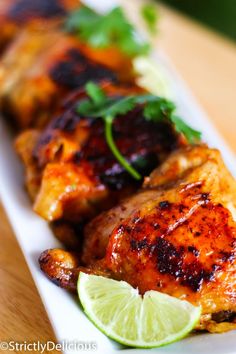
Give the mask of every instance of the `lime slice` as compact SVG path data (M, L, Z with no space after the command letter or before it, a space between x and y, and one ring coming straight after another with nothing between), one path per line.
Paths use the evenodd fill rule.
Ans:
M133 67L138 76L136 80L137 84L153 94L159 96L164 97L168 99L175 99L174 95L172 91L170 82L162 65L156 61L154 61L147 57L136 57L133 61Z
M117 281L100 276L90 275L81 272L78 281L78 293L85 312L92 322L104 333L109 337L125 345L130 346L144 348L149 348L158 347L179 340L188 334L196 325L199 320L201 312L200 307L195 307L187 301L183 301L165 294L155 291L149 291L145 293L143 297L132 287L127 283L123 281Z

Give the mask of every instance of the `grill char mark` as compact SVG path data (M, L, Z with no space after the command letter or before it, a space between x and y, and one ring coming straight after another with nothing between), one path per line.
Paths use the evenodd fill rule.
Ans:
M89 81L91 80L99 82L105 79L108 79L112 82L117 82L117 77L113 71L100 64L93 62L87 58L81 53L79 49L73 48L68 51L63 59L56 63L50 71L50 76L53 81L57 84L65 88L74 89L82 87Z
M221 312L213 313L212 316L212 320L218 323L225 322L234 322L236 319L236 312L232 311L219 311Z
M187 285L195 292L199 290L203 280L210 280L212 273L204 269L204 265L195 257L194 261L190 264L185 264L184 259L185 253L189 251L183 247L175 247L172 243L168 241L163 238L158 238L156 245L157 263L157 267L160 273L172 275L175 279L180 280L183 285Z
M9 19L18 23L23 23L28 20L35 18L43 18L47 19L48 18L61 17L66 15L67 13L66 9L62 5L59 0L20 0L11 6L8 15Z
M217 274L222 271L235 259L234 230L230 225L229 221L231 217L230 212L220 204L214 204L210 199L210 193L200 193L197 187L193 186L185 191L180 188L182 201L171 203L167 200L161 201L142 218L138 212L121 224L113 231L108 248L107 261L111 270L118 269L123 278L135 287L139 287L141 293L151 289L165 292L169 284L187 287L189 292L195 294L200 292L203 284L216 281ZM152 280L146 280L147 288L131 275L133 273L149 277L152 273ZM132 264L132 273L127 275L126 262ZM224 252L222 252L222 241L224 245Z
M116 160L109 148L104 137L104 124L102 120L98 119L85 118L78 115L75 108L68 110L53 121L42 135L35 149L34 154L35 158L40 160L40 153L57 135L64 134L73 137L79 124L82 122L89 128L89 136L80 150L75 153L72 158L72 162L78 165L90 163L95 175L99 178L102 183L112 190L120 190L130 185L140 185L141 181L137 182L130 176ZM142 107L138 107L124 116L120 116L115 120L113 128L113 133L117 146L121 152L126 158L143 176L147 175L160 163L159 159L171 152L178 144L177 137L169 123L157 123L147 122L143 117ZM139 139L135 139L138 135ZM140 164L140 157L142 160Z

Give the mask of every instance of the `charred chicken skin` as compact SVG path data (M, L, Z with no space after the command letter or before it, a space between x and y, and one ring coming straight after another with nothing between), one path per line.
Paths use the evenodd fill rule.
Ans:
M54 119L42 133L34 131L25 132L17 139L16 148L26 165L27 173L27 187L34 201L34 210L48 221L65 220L78 223L85 220L89 220L101 211L113 206L122 198L129 195L137 189L142 181L136 182L119 164L110 150L105 140L104 125L101 119L95 119L80 116L76 111L78 99L75 104ZM165 122L155 123L146 121L143 116L143 107L137 106L133 111L126 115L117 117L115 121L113 131L116 143L124 157L139 170L143 176L149 174L154 167L162 162L167 155L177 147L184 144L180 135L176 133L171 125ZM129 94L131 89L114 86L109 84L103 88L111 95ZM137 90L134 86L133 91Z
M108 79L113 82L121 81L129 84L134 82L131 60L115 48L95 49L89 46L78 38L66 33L63 26L67 13L79 5L79 0L38 0L34 1L24 0L14 1L11 5L0 5L0 16L6 18L6 23L12 25L9 19L14 17L15 25L19 17L21 30L3 53L0 62L0 107L4 115L14 120L21 129L29 127L42 127L48 122L60 105L61 100L71 91L81 88L90 80L98 82ZM57 21L58 17L62 20Z
M140 293L150 290L155 290L163 292L181 299L185 299L196 305L202 305L202 314L201 321L197 328L204 329L214 332L222 332L236 327L236 265L235 261L236 251L236 223L234 218L236 214L236 182L227 170L218 151L201 146L183 148L173 154L145 180L143 187L138 193L126 199L119 205L95 218L86 228L81 264L91 272L98 270L116 279L123 279L139 289ZM47 276L63 287L71 277L65 278L64 273L68 266L66 259L71 257L70 253L60 250L48 250L42 254L39 260L41 268ZM56 270L58 263L57 259L59 255L65 259ZM72 274L79 271L79 267L71 268Z
M58 25L63 18L71 11L79 6L79 0L7 0L1 0L0 7L0 21L1 25L0 42L0 50L2 50L18 33L24 26L38 25L42 28L50 22L54 24L54 25Z
M96 60L95 55L91 52L86 51L86 47L73 37L61 33L61 32L50 29L48 33L37 29L27 29L21 33L17 39L8 49L0 62L0 102L1 108L5 115L14 119L20 128L32 127L43 127L60 105L60 103L66 95L76 89L83 88L86 83L90 80L97 82L108 80L112 82L117 82L119 75L119 67L116 71L116 63L105 63L100 57Z

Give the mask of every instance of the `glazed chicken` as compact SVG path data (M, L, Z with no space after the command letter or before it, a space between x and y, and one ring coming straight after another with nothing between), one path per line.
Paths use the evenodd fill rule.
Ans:
M29 127L43 127L51 118L56 111L64 97L75 89L81 88L90 80L99 82L108 79L113 82L121 81L128 85L134 82L131 60L115 48L97 49L92 48L75 36L66 33L64 22L56 20L57 14L61 15L61 19L65 20L67 12L80 5L78 0L38 0L34 1L24 0L14 2L13 11L6 6L0 5L0 16L8 18L10 13L15 12L21 21L25 20L21 30L4 52L0 61L0 108L4 115L12 120L22 129ZM27 18L34 19L27 25Z
M178 298L187 300L196 305L201 305L202 309L201 321L196 328L218 333L236 327L236 183L226 168L218 151L202 146L195 146L181 149L175 152L145 180L143 187L139 192L128 198L112 209L99 215L86 228L83 249L81 257L62 250L49 250L44 252L39 259L41 268L51 280L63 287L75 289L78 273L82 270L126 281L139 290L142 294L149 290L157 290Z
M34 210L48 221L65 220L77 223L90 219L101 211L113 206L122 198L137 190L142 181L135 181L121 166L117 161L107 145L105 138L103 120L80 116L76 111L79 100L74 98L75 103L71 106L71 101L64 106L70 106L63 113L54 119L42 133L35 130L25 132L17 139L16 146L18 152L26 166L26 180L27 188L34 202ZM154 123L143 119L143 106L137 106L134 110L125 115L117 117L114 123L113 131L117 146L129 162L144 176L150 173L152 169L165 159L171 151L185 143L181 136L175 132L174 128L167 122ZM107 83L104 88L110 96L126 95L138 89L135 87L127 89Z
M69 93L76 89L82 88L89 80L100 82L104 80L108 80L112 82L117 82L119 75L119 67L121 64L118 60L112 61L108 55L109 61L98 53L97 58L94 53L76 39L57 30L50 29L48 33L38 29L24 30L14 43L8 49L0 62L0 103L3 113L8 117L14 118L20 128L25 128L30 126L41 127L45 125L59 106L63 98ZM123 62L125 66L125 60Z
M40 103L34 97L34 86L28 87L26 81L26 76L28 71L43 54L59 41L61 35L59 31L52 28L49 24L47 33L44 28L43 30L39 28L31 28L23 29L5 52L0 62L0 107L6 118L14 118L14 121L21 129L31 123L33 112L31 106L33 105L36 112L40 108L36 105ZM38 90L38 95L40 99L40 92L43 97L45 97L45 104L42 99L42 110L46 106L47 100L47 96L43 96L42 89L48 92L50 88L40 86L40 81L39 79L37 84ZM23 90L19 89L22 83L24 83L27 90L27 95L25 95ZM19 100L19 90L22 91ZM19 101L16 101L17 96Z
M0 0L0 21L1 25L0 42L0 52L22 29L22 27L29 26L38 26L42 28L46 25L47 27L50 22L54 26L56 26L65 18L66 14L79 6L79 0Z

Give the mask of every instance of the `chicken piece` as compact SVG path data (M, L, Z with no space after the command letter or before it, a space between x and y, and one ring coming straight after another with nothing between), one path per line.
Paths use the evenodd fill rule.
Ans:
M51 221L63 219L78 223L92 218L101 211L109 208L115 204L122 198L137 190L142 181L135 181L123 168L117 161L107 145L104 135L104 125L102 119L92 119L78 115L74 106L52 121L42 134L32 153L35 162L42 172L42 181L40 185L40 189L35 201L34 210L47 220ZM117 145L121 152L140 172L144 177L157 165L174 149L183 144L182 139L168 122L162 122L156 123L145 120L143 116L143 107L137 106L133 111L123 116L117 117L114 123L114 134ZM121 93L122 89L109 86L108 90L113 93ZM17 146L21 145L20 140L24 139L24 134L18 139ZM28 163L27 168L32 169ZM128 89L123 89L127 94ZM18 147L18 152L21 153Z
M218 151L206 148L205 146L193 147L189 147L179 151L173 152L167 160L158 168L153 171L150 176L146 178L142 190L138 193L130 198L125 205L122 203L106 213L100 215L89 223L85 230L85 243L83 257L84 263L89 263L93 259L100 259L105 255L109 237L114 228L114 223L122 223L123 219L129 218L131 213L135 210L136 205L148 203L156 192L158 197L162 188L166 193L168 187L171 191L175 190L177 184L187 183L191 184L191 179L196 181L198 177L195 171L199 172L199 180L204 180L204 187L208 182L208 187L206 187L207 193L211 190L211 194L215 203L220 203L229 209L236 220L236 202L233 197L236 193L236 183L224 165ZM224 171L224 180L221 176L220 170ZM218 190L225 190L224 194L220 194ZM212 187L216 188L215 192Z
M40 186L41 182L42 172L38 166L32 153L37 142L40 136L40 132L36 130L30 130L23 133L17 140L15 144L17 150L25 166L27 166L25 180L25 184L29 195L32 201L34 201L39 191Z
M0 21L1 25L0 42L0 51L15 37L24 26L31 25L36 25L41 27L45 26L47 27L49 22L59 24L62 19L72 10L79 7L79 0L1 0L0 5ZM45 28L45 33L47 32Z
M40 189L42 178L42 174L47 164L53 162L66 162L71 160L74 154L78 151L78 147L88 138L89 129L86 121L79 125L78 134L72 134L68 129L72 121L75 114L71 108L76 102L85 97L85 93L83 90L73 91L65 100L61 102L61 106L59 110L63 113L55 118L42 133L39 129L30 129L23 132L18 136L15 142L15 148L23 163L26 168L26 175L25 182L26 188L32 201L35 201ZM117 94L123 94L127 93L127 89L113 86L108 82L104 82L105 86L109 85L109 92ZM73 233L73 230L68 231ZM72 137L75 135L75 139Z
M142 294L149 290L157 290L178 298L187 300L194 304L202 306L201 322L197 325L196 329L203 329L213 332L222 332L236 327L236 223L234 218L236 210L236 182L226 168L218 151L204 146L196 146L183 149L173 153L166 162L153 172L146 180L142 189L136 194L125 200L118 206L100 215L87 226L82 256L82 265L87 267L106 271L112 278L125 280L133 286L138 288ZM49 279L51 272L46 272Z
M52 231L55 236L63 245L66 249L73 252L74 251L81 253L82 245L83 238L81 236L83 233L84 224L83 223L79 223L79 224L68 222L63 220L59 220L50 224Z
M52 19L45 22L40 17L40 20L33 20L27 26L23 26L21 32L7 49L0 62L0 107L4 115L14 120L21 129L28 127L43 127L59 106L62 99L67 93L84 86L87 81L92 80L99 82L108 79L114 82L118 80L129 84L134 82L134 75L131 60L115 48L95 49L80 41L78 37L74 37L62 31L57 20ZM34 11L38 10L38 17L42 12L48 19L47 11L51 14L51 8L59 6L63 9L72 10L75 6L79 7L79 0L52 0L52 3L47 0L43 0L42 4L36 0L35 3L24 0L24 4L19 1L19 18L30 16L34 17ZM66 11L62 11L65 17Z
M43 126L49 119L58 107L66 94L76 89L82 88L90 79L99 82L106 80L117 82L117 74L110 68L112 64L102 65L100 58L97 63L92 55L92 59L82 53L84 46L76 39L70 36L57 31L50 30L47 34L43 31L34 29L33 31L28 30L21 35L18 39L8 50L0 63L0 100L3 112L7 116L14 118L20 128L25 128L30 126L39 127Z
M30 89L28 86L28 96L24 97L25 96L18 97L19 101L15 108L12 102L13 98L17 95L17 88L19 84L25 80L26 73L29 67L33 65L35 61L54 45L54 43L60 40L61 34L59 31L52 29L50 25L48 25L48 31L45 32L45 28L42 29L33 27L22 30L20 34L5 53L0 62L0 103L1 111L8 117L15 118L19 126L25 127L29 120L29 103L34 100L33 94L31 95ZM44 90L50 91L47 87L42 87L38 86L39 91ZM20 110L18 117L17 114L18 107L22 103L22 111Z
M40 259L41 268L45 271L46 274L50 274L50 279L56 284L62 286L66 289L75 292L77 288L77 284L78 276L80 271L90 274L94 274L104 276L109 276L105 271L99 269L99 267L93 268L86 268L79 265L79 258L78 254L64 251L59 249L53 249L45 251L41 254Z

